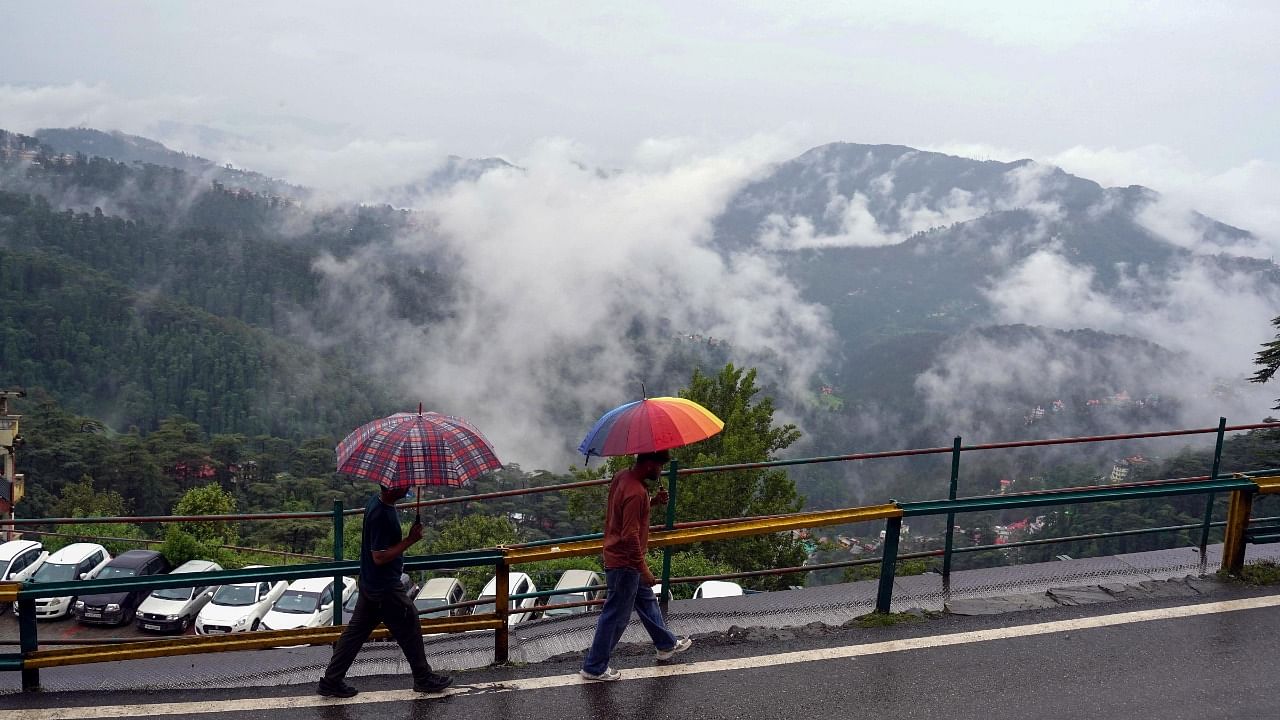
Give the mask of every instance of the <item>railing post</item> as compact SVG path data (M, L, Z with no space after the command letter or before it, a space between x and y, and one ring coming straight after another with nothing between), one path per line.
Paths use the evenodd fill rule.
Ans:
M1206 504L1199 547L1201 562L1205 562L1206 553L1215 498L1215 494L1210 491ZM1211 468L1210 481L1217 480L1225 436L1226 418L1220 417L1216 440L1215 450Z
M24 691L34 691L40 689L39 669L33 668L25 668L25 662L30 653L35 652L38 648L38 629L34 599L28 598L18 598L20 647L24 662L24 667L21 672L22 676L22 687Z
M342 499L335 499L333 505L333 530L334 534L333 551L334 560L340 563L344 558L344 524L343 503ZM345 586L342 574L337 572L334 577L334 591L332 624L336 626L341 625L343 620L343 598Z
M668 469L667 488L668 496L665 525L667 530L673 529L675 520L678 468L678 461L673 459L669 463ZM670 585L670 579L672 546L664 546L663 551L661 578L662 595L660 599L661 610L665 613L668 607L669 600L672 596Z
M1223 554L1221 569L1232 575L1238 575L1242 572L1246 548L1246 532L1251 514L1254 490L1236 490L1231 493L1226 526L1224 531Z
M876 604L876 611L886 614L890 612L895 575L896 559L902 522L901 516L886 519L885 539L882 547L883 553Z
M955 512L949 512L946 516L945 540L942 573L944 584L949 583L952 562L953 538L955 523ZM961 446L961 436L954 437L951 458L951 467L948 499L953 501L957 498L958 480Z
M496 615L503 621L495 631L495 645L494 660L495 664L506 664L509 660L509 626L508 622L509 602L509 567L504 557L497 565L495 576L496 593L494 606Z

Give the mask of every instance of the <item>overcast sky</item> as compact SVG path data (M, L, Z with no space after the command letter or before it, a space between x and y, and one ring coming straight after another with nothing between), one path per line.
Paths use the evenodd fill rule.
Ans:
M350 196L364 188L418 179L447 155L500 156L518 163L547 142L569 143L580 162L612 168L682 162L752 141L774 149L770 162L831 141L900 144L984 159L1045 161L1107 185L1145 184L1228 223L1280 237L1280 42L1280 2L1100 2L700 2L374 3L290 2L122 3L19 0L5 4L6 38L0 46L0 128L29 132L39 127L82 125L146 135L183 150Z
M836 140L942 147L975 144L1046 156L1075 147L1131 149L1154 145L1170 148L1211 173L1254 160L1280 160L1278 77L1280 5L1272 2L1066 3L912 2L444 3L76 2L7 2L5 42L0 45L0 83L10 86L0 116L5 124L108 122L137 132L164 118L253 135L303 131L343 139L431 141L447 152L466 155L519 154L540 137L569 137L604 158L622 158L644 139L670 136L723 142L758 133L780 133L809 145Z
M629 293L641 316L732 340L736 349L817 362L830 333L821 310L802 300L764 255L725 260L703 247L712 221L735 190L771 163L831 141L900 144L986 159L1032 157L1108 185L1142 184L1162 191L1184 225L1189 206L1259 234L1265 258L1280 239L1280 2L887 2L539 2L526 4L387 2L76 2L8 0L0 11L0 128L20 131L80 125L147 135L180 149L353 197L363 190L421 178L447 154L506 157L528 172L491 174L438 200L432 208L439 229L469 255L478 291L462 323L434 325L422 334L395 325L395 312L378 325L380 288L359 285L385 257L356 258L319 267L340 297L366 303L359 324L404 341L403 352L386 354L392 372L419 379L414 396L443 398L450 409L483 422L515 457L551 463L557 453L570 454L569 435L518 425L538 420L567 344L597 351L600 382L575 396L587 410L623 401L617 390L643 371L630 366L604 298L630 280L666 292ZM1214 350L1236 337L1233 365L1212 368L1222 376L1242 377L1275 309L1272 292L1222 291L1242 284L1186 275L1147 317L1105 304L1087 273L1051 251L993 281L989 292L1007 321L1070 328L1085 308L1143 337L1185 337ZM486 382L462 382L437 367L480 378L527 377L493 409ZM399 251L429 257L435 236L403 239ZM796 384L808 383L814 367L791 368ZM1050 289L1054 296L1026 303L1029 289ZM505 319L497 333L472 316ZM594 324L585 321L583 307L601 311Z

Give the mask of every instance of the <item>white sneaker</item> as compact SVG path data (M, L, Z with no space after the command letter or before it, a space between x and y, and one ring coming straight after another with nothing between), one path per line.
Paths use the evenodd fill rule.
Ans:
M580 676L585 679L591 681L601 681L603 682L620 680L622 676L620 672L608 666L604 671L598 674L594 674L590 673L584 669L579 671Z
M671 649L665 650L656 650L656 658L661 661L669 660L675 655L689 650L692 645L692 640L688 638L683 638L678 640L676 644Z

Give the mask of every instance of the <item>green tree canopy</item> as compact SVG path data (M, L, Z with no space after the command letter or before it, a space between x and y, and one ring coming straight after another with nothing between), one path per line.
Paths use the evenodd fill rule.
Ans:
M774 405L770 397L757 398L756 370L744 370L729 363L713 377L695 369L688 388L680 396L698 403L715 413L725 424L723 431L707 440L672 451L672 458L687 467L763 462L777 459L775 454L800 439L800 431L792 424L774 425ZM677 494L677 521L689 521L793 513L803 508L804 500L784 469L756 469L682 477ZM696 548L713 562L722 563L741 571L800 566L807 556L799 541L785 533L703 545ZM801 577L767 576L749 582L763 589L783 588L803 581Z
M236 499L215 482L188 490L174 507L173 514L182 516L205 515L225 515L235 513ZM209 544L236 544L238 534L234 523L226 522L214 522L185 521L176 524L180 530L189 534L199 542Z
M1265 383L1269 381L1280 368L1280 331L1270 342L1263 343L1262 348L1256 355L1255 364L1261 367L1251 379L1252 382ZM1271 321L1273 327L1280 329L1280 315ZM1280 409L1280 400L1277 400L1277 405L1272 409Z

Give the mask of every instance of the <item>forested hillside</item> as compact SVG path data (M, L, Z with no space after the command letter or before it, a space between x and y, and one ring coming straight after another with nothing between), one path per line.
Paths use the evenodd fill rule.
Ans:
M714 223L713 243L723 254L756 253L773 260L830 324L834 345L799 386L781 382L790 358L768 351L754 355L761 386L806 435L792 451L808 455L942 445L957 433L978 442L1210 424L1239 391L1238 382L1194 362L1183 336L1136 336L1124 313L1150 313L1188 275L1219 293L1243 286L1265 298L1280 285L1280 270L1268 261L1222 253L1195 252L1157 233L1142 215L1159 197L1144 188L1110 188L1037 164L980 162L900 147L833 144L780 164L737 190ZM381 206L305 207L294 197L244 190L146 158L194 169L183 157L139 139L84 132L54 136L91 142L62 148L129 154L130 162L59 151L28 137L0 131L0 299L11 309L0 322L0 382L41 390L68 411L97 419L115 432L146 437L178 415L212 435L334 440L364 420L436 398L403 396L415 373L430 373L436 326L471 321L467 302L480 291L498 290L519 302L527 290L516 275L496 290L485 272L462 274L466 239L442 240L438 213ZM600 349L593 338L564 342L553 329L541 366L467 378L517 425L534 416L570 451L586 411L559 392L565 383L592 383L575 369ZM675 327L660 315L618 322L615 346L641 369L633 388L609 388L609 398L623 397L641 386L677 389L693 370L713 371L743 357L733 338L702 335L697 327ZM936 497L935 467L888 464L801 467L792 472L812 508L884 499ZM1048 326L1038 325L1036 287L1018 275L1045 271L1095 304L1110 303L1098 317L1110 325L1076 329L1068 307ZM1108 466L1118 451L1078 447L1012 464L974 459L972 471L985 477L1049 477L1057 465ZM501 161L452 159L428 181L401 190L419 200L496 170L515 183L524 175ZM1249 234L1195 215L1192 228L1211 249L1249 240ZM507 409L502 388L509 382L537 384L531 405ZM457 337L502 347L481 330ZM396 362L384 362L383 344L397 345ZM1056 262L1082 277L1053 275Z
M0 384L43 388L63 403L118 428L156 429L163 418L177 413L193 419L211 432L265 433L297 438L318 433L337 433L392 407L388 390L352 368L352 355L340 348L321 354L292 338L292 314L315 302L318 280L310 266L319 251L350 250L385 237L400 215L389 209L357 209L307 217L309 223L286 233L287 223L300 217L292 206L280 200L201 183L179 171L151 166L128 166L100 158L59 158L12 135L0 140L11 152L0 155L0 179L27 192L0 191L0 298L7 310L0 322ZM97 193L124 214L111 216L96 205L84 212L55 207L56 200L82 207ZM35 161L20 163L23 148Z

